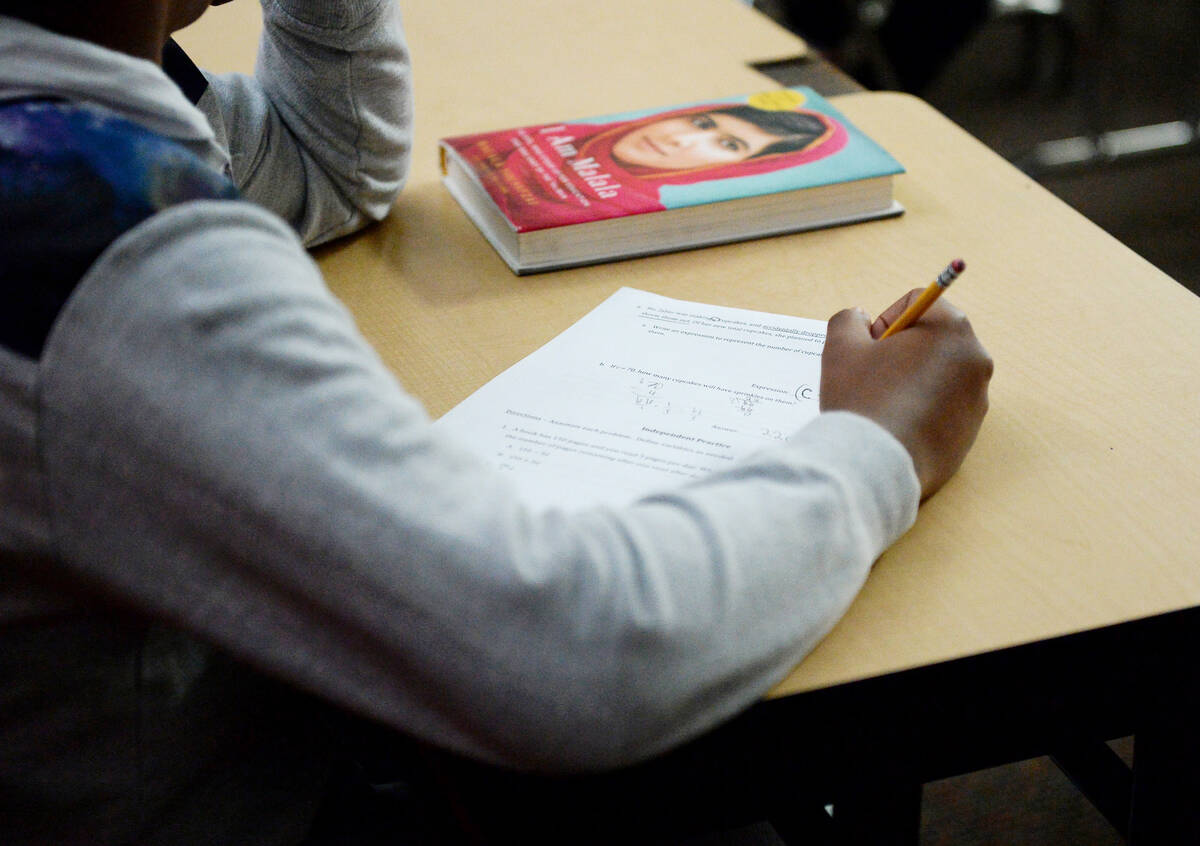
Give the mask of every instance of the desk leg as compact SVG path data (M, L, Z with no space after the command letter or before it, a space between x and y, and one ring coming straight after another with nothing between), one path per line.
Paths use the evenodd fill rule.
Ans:
M1175 846L1200 843L1200 712L1191 709L1190 714L1175 713L1138 732L1134 742L1133 790L1129 842L1135 846Z
M1128 826L1131 818L1132 772L1122 759L1103 741L1096 740L1060 744L1051 751L1050 757L1059 768L1091 802L1126 840L1129 835Z
M834 835L833 842L839 846L918 846L920 835L922 784L901 782L887 785L865 785L863 790L853 795L836 799L833 808Z

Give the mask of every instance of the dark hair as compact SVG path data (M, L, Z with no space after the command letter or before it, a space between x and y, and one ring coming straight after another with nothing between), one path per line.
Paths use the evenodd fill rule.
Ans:
M736 105L714 109L712 113L726 114L747 121L772 134L781 136L781 140L774 142L750 158L795 151L803 149L822 136L828 130L828 125L815 114L806 112L775 110L766 110L746 105Z

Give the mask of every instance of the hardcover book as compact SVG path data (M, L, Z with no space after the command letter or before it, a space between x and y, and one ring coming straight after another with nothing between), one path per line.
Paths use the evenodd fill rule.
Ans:
M899 214L904 210L893 196L893 177L904 170L895 159L810 88L790 88L741 97L560 123L544 124L445 138L439 143L444 183L464 210L514 272L520 274L850 223Z

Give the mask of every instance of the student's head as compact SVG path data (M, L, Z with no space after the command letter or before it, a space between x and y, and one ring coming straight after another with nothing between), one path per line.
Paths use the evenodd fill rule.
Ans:
M172 18L170 22L171 31L175 31L184 27L198 19L208 7L223 5L232 0L166 0L167 5L171 7Z
M18 18L58 33L86 40L142 58L158 61L164 43L171 34L197 20L210 5L221 5L231 0L105 0L86 2L75 0L0 0L0 14Z
M612 156L624 165L655 170L687 170L733 164L754 158L805 149L827 131L827 126L814 114L794 111L770 111L742 105L735 105L667 117L639 125L615 142L612 148Z

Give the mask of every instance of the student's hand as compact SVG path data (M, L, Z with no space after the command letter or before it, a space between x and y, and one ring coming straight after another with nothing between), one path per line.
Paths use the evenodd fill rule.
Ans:
M844 310L830 318L822 361L820 400L822 410L848 410L872 419L889 431L904 445L912 457L924 499L936 491L957 470L976 437L988 406L987 389L994 363L976 337L965 315L941 298L916 323L884 340L878 340L885 330L922 291L915 289L884 311L874 323L862 309Z

